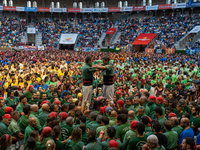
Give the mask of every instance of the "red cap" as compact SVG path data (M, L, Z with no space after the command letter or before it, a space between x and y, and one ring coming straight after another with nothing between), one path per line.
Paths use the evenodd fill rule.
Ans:
M139 123L135 120L132 120L130 126L132 130L135 130L137 127L137 123Z
M103 114L104 112L104 107L100 107L100 113Z
M60 105L60 101L58 100L56 100L52 103L55 104Z
M42 105L50 102L46 100L45 99L42 103Z
M52 112L47 116L49 117L53 117L57 118L57 113L56 112Z
M5 113L9 113L13 111L13 108L11 107L5 107L4 111Z
M156 97L156 100L161 101L159 102L163 103L163 98L161 97Z
M0 97L0 99L4 99L4 97Z
M121 95L121 92L116 92L116 94Z
M9 114L5 114L3 117L3 119L12 119L11 115Z
M149 96L149 99L154 100L156 99L155 96L151 96L153 95Z
M63 120L67 118L68 116L69 115L65 112L62 112L58 115L60 116L60 120Z
M118 100L117 103L118 104L123 107L124 107L124 101L122 100Z
M177 117L177 115L176 114L171 112L171 113L168 114L168 117Z
M111 140L109 143L109 148L116 147L114 148L118 148L118 144L115 140Z

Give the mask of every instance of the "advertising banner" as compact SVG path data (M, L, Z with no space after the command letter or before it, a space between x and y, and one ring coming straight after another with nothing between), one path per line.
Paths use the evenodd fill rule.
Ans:
M80 8L80 12L90 13L93 12L93 8Z
M62 8L50 8L50 12L62 12Z
M109 9L108 7L108 12L120 12L120 7L110 7Z
M133 45L147 45L155 38L157 34L151 34L153 33L147 34L143 33L139 35L133 43Z
M116 30L116 28L109 28L106 33L107 34L114 34Z
M79 13L80 12L80 8L68 8L68 12L72 12Z
M14 6L3 6L3 10L6 11L16 11L16 7Z
M29 51L36 51L36 46L24 46L24 50Z
M153 5L155 6L146 6L146 10L158 10L158 5Z
M37 47L39 51L43 51L44 50L44 46L39 46Z
M78 34L61 34L60 41L59 43L62 44L75 44Z
M133 11L145 11L146 9L146 7L144 6L134 6L133 9Z
M25 11L25 7L16 7L16 11Z
M0 6L0 11L2 11L3 10L3 6Z
M25 11L30 12L37 12L37 7L25 7Z
M188 33L198 33L200 30L200 26L196 26Z
M158 8L159 10L166 9L172 9L172 4L166 4L164 5L159 5Z
M167 49L166 47L165 52L167 54L174 54L175 53L175 49L169 48Z
M35 34L36 32L36 28L34 28L28 27L27 29L27 33L30 34Z
M172 8L174 9L179 8L186 8L186 3L175 3L177 4L172 4Z
M67 12L67 8L62 8L62 12Z
M38 7L37 10L39 12L50 12L50 8L46 7Z
M200 7L200 2L194 2L190 3L188 3L187 2L186 7Z
M108 8L93 8L93 12L98 12L96 13L101 12L108 12Z
M121 7L120 10L122 12L126 12L133 11L133 7Z
M152 48L145 48L145 53L154 53L154 49Z

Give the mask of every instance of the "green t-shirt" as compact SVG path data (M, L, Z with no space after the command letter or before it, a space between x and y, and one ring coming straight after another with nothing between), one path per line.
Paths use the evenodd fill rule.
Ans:
M131 130L130 125L127 121L126 123L119 126L116 131L116 136L115 137L120 139L120 140L123 144L123 140L125 135L127 131Z
M28 138L29 138L30 134L31 131L36 130L34 128L29 125L28 125L25 130L24 139L24 143L26 143Z
M147 138L145 137L136 137L136 138L131 140L128 146L128 150L142 150L143 144L144 146L147 142Z
M164 131L164 126L163 122L167 120L164 116L161 116L158 120L158 121L161 125L161 130Z
M178 143L178 133L174 131L170 130L171 131L166 131L164 134L167 138L168 139L167 144L167 149L171 149L176 147Z
M71 139L67 141L65 147L66 150L82 150L82 149L84 145L84 143L80 140L76 142L72 139Z
M173 127L172 130L172 131L176 131L178 134L178 139L183 131L183 128L179 125L177 125Z
M26 128L28 125L28 117L26 115L22 115L24 116L21 116L19 126L21 131L24 132Z
M40 125L43 127L45 124L46 120L48 117L49 113L44 111L42 111L38 116L39 122L40 120Z
M62 127L61 125L61 137L60 141L62 138L62 142L63 141L69 138L69 136L73 135L72 134L73 128L67 125L63 125Z
M6 106L11 106L9 107L14 106L16 106L18 104L19 100L19 98L14 96L12 101L9 97L5 99L5 102Z
M132 131L134 130L130 130L128 131L127 131L124 137L123 142L122 149L125 150L126 150L131 140L136 138L137 136L136 130Z
M17 123L13 118L11 121L11 122L8 127L8 131L9 131L11 136L17 137L17 135L20 131L21 132L20 128Z
M199 127L200 123L200 117L199 116L195 118L193 117L190 122L191 124L191 125L195 126L195 128Z
M173 84L167 84L165 88L168 89L173 90L171 89L175 88L175 85Z
M20 116L23 111L23 106L20 102L17 107L16 106L16 110L20 113Z
M55 141L56 146L55 150L64 150L63 146L62 141L58 140Z
M1 122L0 123L0 130L1 128L0 133L0 137L5 134L10 134L9 130L8 132L8 127L3 121Z

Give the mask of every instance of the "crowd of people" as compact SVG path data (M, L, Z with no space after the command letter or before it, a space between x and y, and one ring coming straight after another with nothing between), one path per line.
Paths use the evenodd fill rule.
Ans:
M117 46L120 47L130 46L140 33L158 33L157 40L150 46L156 48L156 47L165 48L173 48L173 45L178 41L188 32L196 26L200 24L198 13L190 16L182 15L178 15L174 16L170 15L165 17L152 17L136 18L128 19L117 21L115 25L109 18L97 18L85 20L77 19L73 20L67 19L44 19L35 23L36 31L42 33L42 45L47 46L54 47L56 50L59 46L59 41L61 33L75 33L79 34L78 40L76 48L83 49L87 48L90 49L96 49L99 45L99 40L102 34L106 32L110 28L117 26L117 31L121 32L121 35L118 40ZM2 18L0 23L1 27L0 30L2 31L1 33L0 46L17 46L24 45L26 44L21 42L21 38L26 31L28 23L23 22L18 18Z
M0 58L0 120L0 150L16 149L37 150L43 149L52 150L60 150L64 149L77 150L89 150L94 149L103 150L132 149L139 150L143 149L148 150L170 150L181 149L186 150L200 149L200 136L199 132L200 122L199 112L200 96L200 57L197 55L184 55L176 54L172 55L125 52L113 53L64 51L59 50L55 51L37 51L3 52ZM112 83L114 88L111 94L113 97L107 97L104 84L109 78L105 79L106 75L114 77ZM84 98L85 88L91 82L91 102ZM93 72L92 79L88 82L85 78L88 74L88 80L90 73L82 71L86 69ZM104 67L110 71L110 73L103 71ZM88 62L88 56L92 59Z

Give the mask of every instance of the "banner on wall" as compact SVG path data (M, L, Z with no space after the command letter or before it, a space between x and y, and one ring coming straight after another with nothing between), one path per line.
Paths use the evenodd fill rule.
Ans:
M146 10L158 10L158 5L153 5L155 6L146 6Z
M78 34L61 34L60 41L59 43L62 44L75 44L76 40L78 36Z
M179 8L186 8L186 3L175 3L177 4L172 4L172 8L174 9Z
M62 12L67 12L67 8L62 8Z
M110 7L109 9L108 7L108 12L120 12L120 7Z
M124 12L133 11L133 7L121 7L120 10L122 12Z
M133 45L147 45L155 38L157 34L150 33L148 34L143 33L139 35L133 43Z
M200 26L196 26L188 33L198 33L200 30Z
M62 8L50 8L50 12L62 12Z
M109 28L106 33L107 34L114 34L116 30L116 28Z
M167 49L166 47L165 52L167 54L174 54L175 53L175 49L169 48Z
M93 12L108 12L108 8L95 8L94 7Z
M30 34L35 34L36 32L36 28L34 28L28 27L27 29L27 33Z
M37 10L39 12L50 12L50 8L42 7L38 7Z
M134 6L133 9L133 11L145 11L146 9L146 7L144 6Z
M0 6L0 10L2 11L3 10L3 6Z
M30 12L37 12L37 7L25 7L25 11Z
M159 5L158 8L159 10L166 9L172 9L172 4L166 4L164 5Z
M186 6L187 7L200 7L200 2L192 2L194 3L189 4L191 3L187 3Z
M38 50L41 51L45 50L44 49L44 46L38 46Z
M16 11L25 11L25 7L16 7Z
M82 8L81 7L80 12L89 13L93 12L93 8Z
M68 8L68 12L72 12L76 13L80 12L80 8Z
M154 53L154 49L152 48L145 48L145 53Z
M24 50L29 51L36 51L36 46L24 46Z
M3 6L3 10L6 11L16 11L16 7L14 6Z

